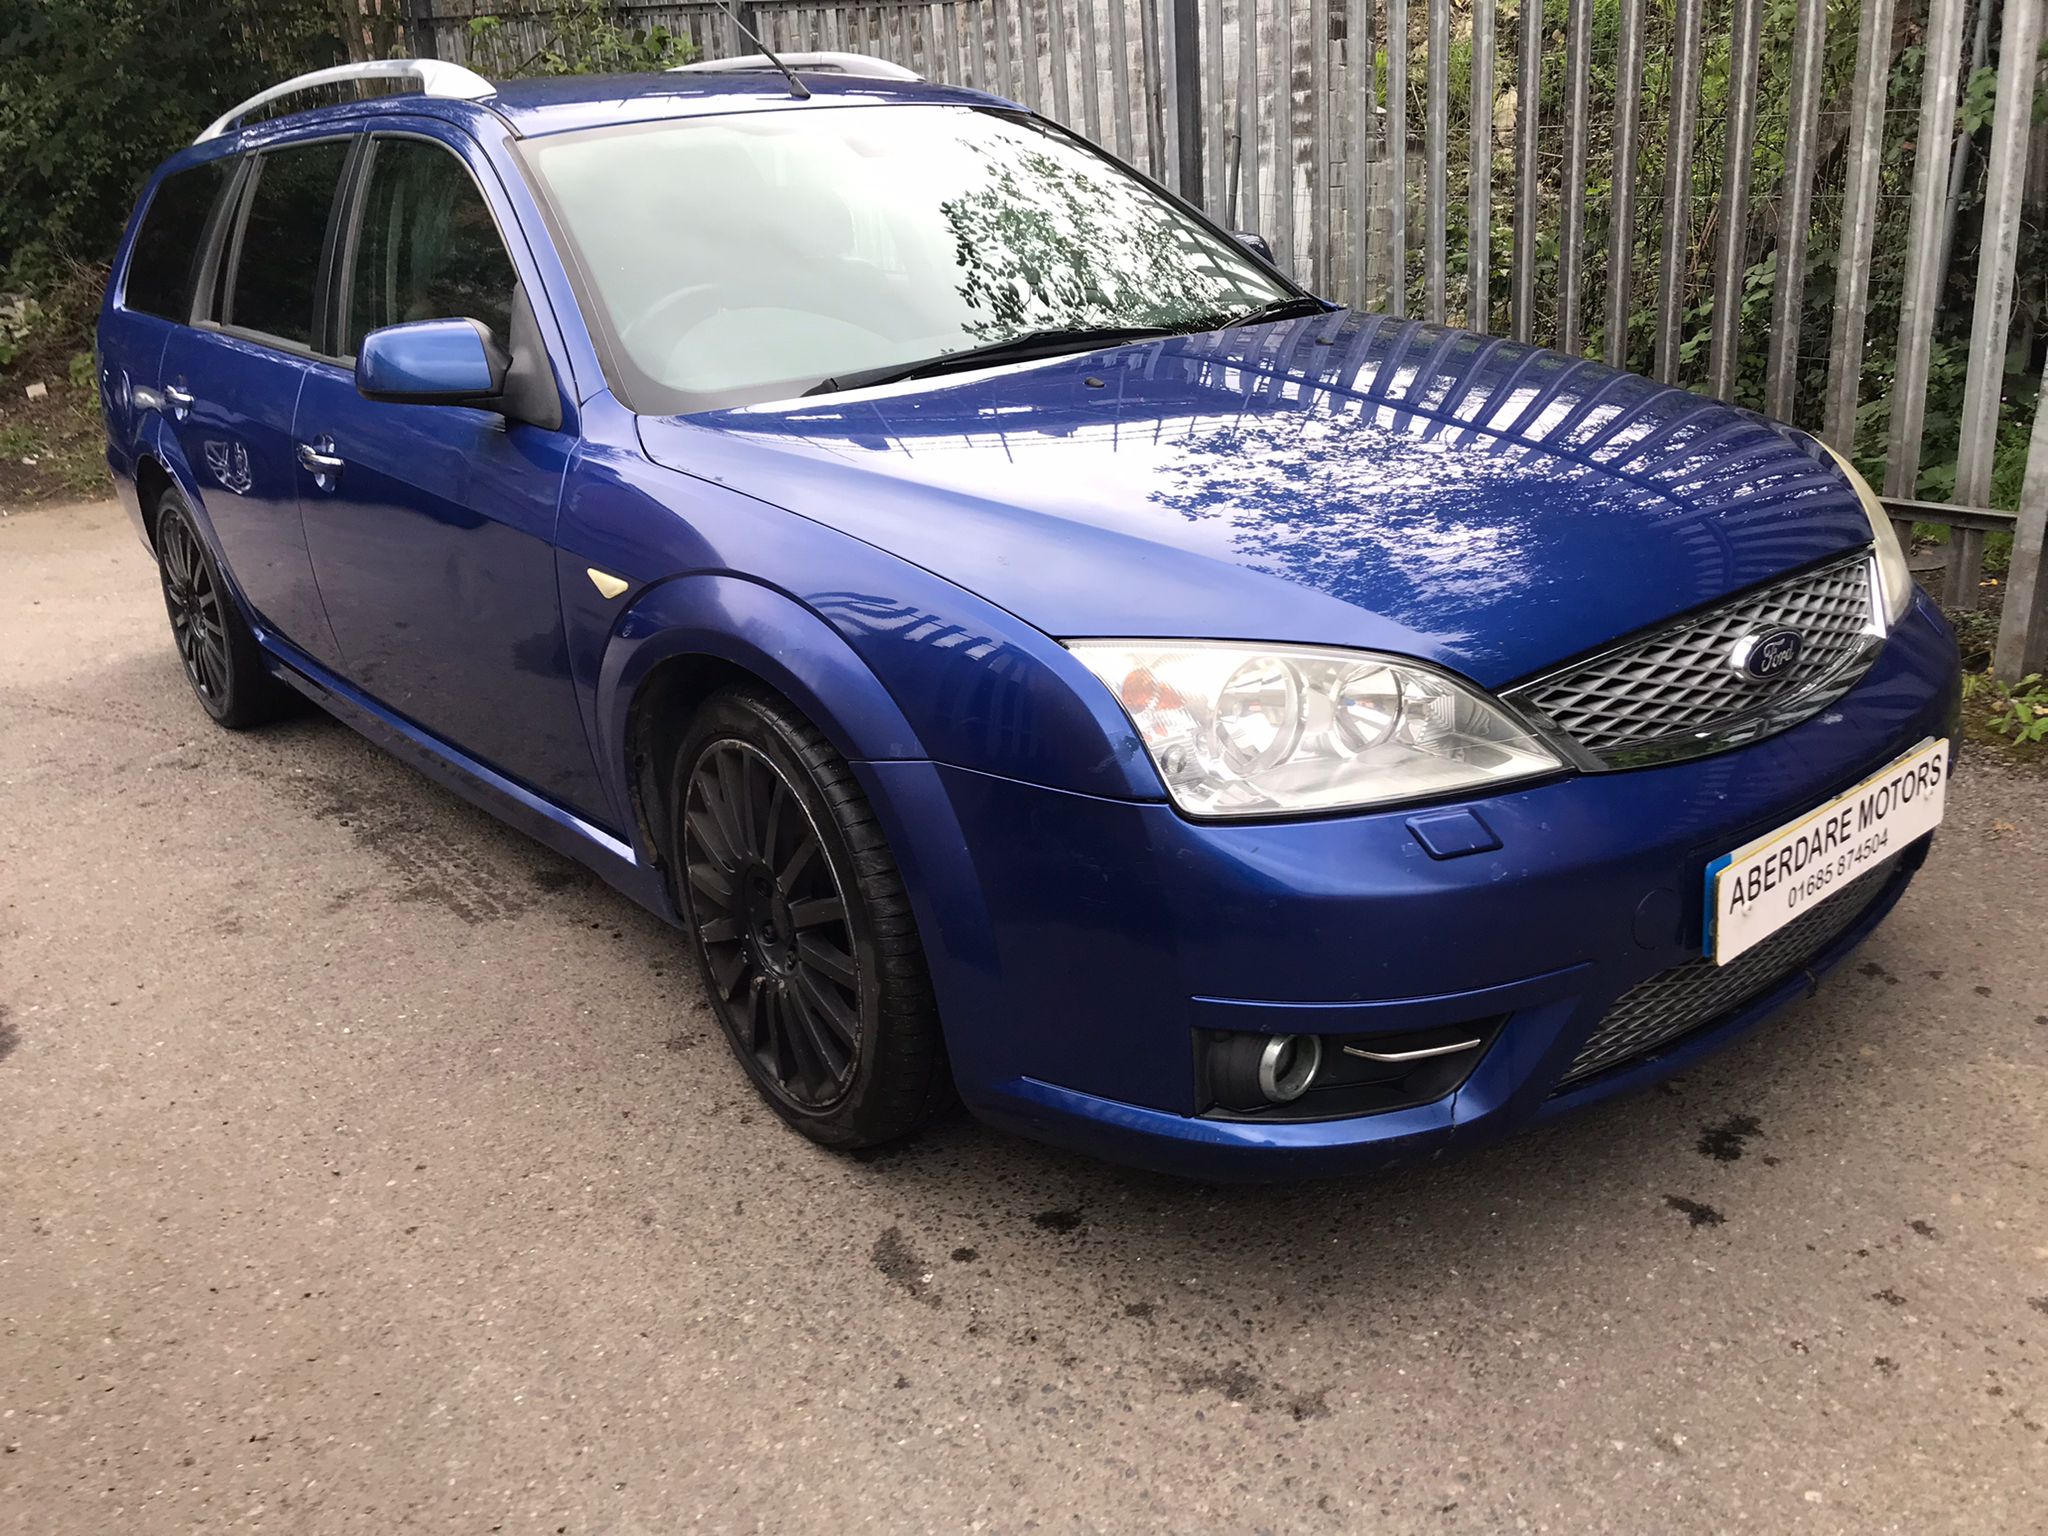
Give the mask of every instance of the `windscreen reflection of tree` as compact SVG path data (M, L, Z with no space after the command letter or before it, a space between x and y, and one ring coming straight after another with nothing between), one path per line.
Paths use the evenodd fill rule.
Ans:
M940 205L954 236L963 302L978 315L964 329L979 342L999 341L1034 329L1174 325L1250 306L1243 287L1166 207L1136 188L1127 189L1042 151L1000 147L1015 154L1013 162L993 164L984 185Z

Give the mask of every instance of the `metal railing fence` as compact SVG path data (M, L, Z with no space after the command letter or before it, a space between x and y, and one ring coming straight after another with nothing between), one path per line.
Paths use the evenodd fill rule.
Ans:
M1854 455L1860 433L1874 458L1873 405L1889 400L1881 487L1899 520L1945 527L1944 598L1955 609L1978 604L1986 534L2015 534L1994 664L2009 679L2048 662L2048 577L2041 566L2048 505L2048 415L2036 413L2030 439L2007 400L2015 308L2048 331L2048 272L2018 270L2021 235L2048 220L2048 131L2032 121L2045 0L1552 0L1263 0L893 0L817 5L758 0L742 9L773 48L872 52L938 81L987 89L1071 125L1233 226L1264 232L1282 263L1315 290L1348 303L1556 345L1769 410ZM469 62L472 17L489 16L498 59L544 49L558 0L407 0L417 51ZM608 0L627 23L687 35L710 58L754 51L717 6L661 0ZM1938 423L1956 453L1952 495L1921 499L1931 382L1950 382L1963 355L1962 404ZM1954 130L1964 92L1978 108L1996 54L1980 203L1966 208L1977 138ZM2028 455L2018 512L1991 506L1999 447ZM1891 98L1905 36L1916 36L1922 66L1905 103ZM1976 232L1975 270L1966 284L1951 281L1959 222Z

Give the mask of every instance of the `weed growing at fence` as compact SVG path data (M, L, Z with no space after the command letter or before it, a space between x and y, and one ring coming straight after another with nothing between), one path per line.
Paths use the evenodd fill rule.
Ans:
M2043 674L2033 672L2010 687L1987 675L1967 677L1965 681L1966 698L1986 697L1989 707L1984 725L1989 731L2018 745L2032 745L2048 742L2048 684L2044 684Z

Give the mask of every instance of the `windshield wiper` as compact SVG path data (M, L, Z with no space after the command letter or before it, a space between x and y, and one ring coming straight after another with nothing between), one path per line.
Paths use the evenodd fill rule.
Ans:
M1295 294L1268 302L1249 311L1224 320L1217 328L1226 329L1256 323L1330 313L1336 307L1309 294Z
M1032 330L998 341L903 363L882 365L828 377L803 392L808 397L1011 362L1031 360L1131 342L1329 312L1337 307L1307 294L1295 294L1271 301L1241 314L1227 317L1214 316L1188 323L1150 326L1051 328Z
M1133 341L1182 334L1189 328L1181 326L1136 326L1132 327L1061 328L1029 331L1006 339L905 363L891 364L835 375L803 392L807 397L1016 361L1024 361Z

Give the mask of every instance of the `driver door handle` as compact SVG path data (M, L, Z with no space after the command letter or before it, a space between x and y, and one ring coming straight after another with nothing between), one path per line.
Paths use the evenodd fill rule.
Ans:
M183 420L197 400L195 395L183 387L172 384L165 384L162 390L163 398L178 419Z
M345 459L329 451L333 446L332 440L324 437L313 443L301 442L297 444L297 458L303 468L317 478L337 479L345 467Z

